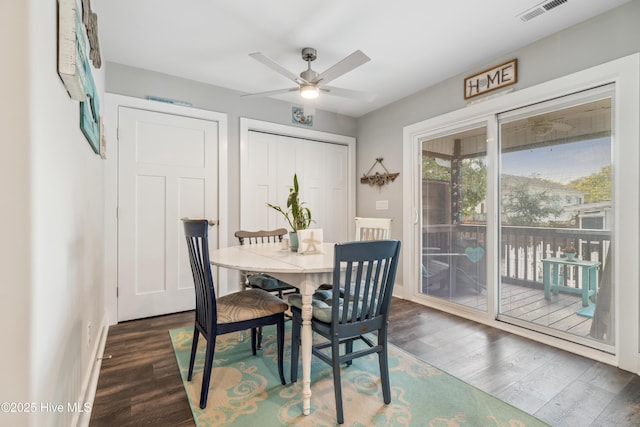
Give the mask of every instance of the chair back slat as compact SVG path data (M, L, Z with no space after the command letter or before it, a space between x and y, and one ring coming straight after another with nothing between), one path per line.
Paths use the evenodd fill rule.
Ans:
M212 328L215 328L217 323L217 309L213 278L212 279L211 268L208 245L208 229L209 223L205 220L193 220L183 219L183 223L189 256L190 264L194 281L196 304L196 325L206 334L213 332Z

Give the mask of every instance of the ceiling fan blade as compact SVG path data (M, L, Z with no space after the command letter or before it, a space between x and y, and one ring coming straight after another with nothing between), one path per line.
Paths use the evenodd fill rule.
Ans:
M361 51L357 50L317 76L314 80L313 83L319 82L323 85L333 80L367 62L371 59Z
M266 97L268 96L281 94L290 92L299 91L299 88L295 88L281 89L263 92L248 94L241 95L241 97Z
M275 62L261 53L257 52L248 55L250 56L273 70L287 78L299 84L308 83L301 78Z
M370 102L375 99L376 95L366 92L353 90L334 87L328 86L324 86L320 88L321 92L324 92L330 95L362 101Z

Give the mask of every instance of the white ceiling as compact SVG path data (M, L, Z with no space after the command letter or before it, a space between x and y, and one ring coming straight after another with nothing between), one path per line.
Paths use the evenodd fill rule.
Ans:
M102 62L114 62L182 77L246 93L260 92L293 87L294 83L250 57L249 53L260 52L297 75L306 68L299 51L306 46L317 48L319 58L311 64L313 69L322 72L359 48L371 58L369 62L332 81L331 86L374 93L376 97L371 103L320 94L315 108L358 117L453 76L480 71L490 61L540 39L628 2L630 0L570 0L524 23L519 18L524 12L552 1L524 0L448 0L442 1L412 0L324 0L320 1L280 0L93 0L90 7L97 13ZM295 92L276 97L295 104L302 104L299 94Z

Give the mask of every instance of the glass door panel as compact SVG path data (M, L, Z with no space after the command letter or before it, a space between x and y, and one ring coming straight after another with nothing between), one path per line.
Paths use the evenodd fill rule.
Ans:
M484 126L422 141L422 239L421 294L485 311L487 310L487 293L485 244L486 240L487 146L487 128Z
M541 105L499 116L500 164L500 260L499 319L581 343L608 349L614 344L613 320L614 316L613 296L612 234L614 213L612 171L612 98L601 94L573 101L555 101L549 106Z

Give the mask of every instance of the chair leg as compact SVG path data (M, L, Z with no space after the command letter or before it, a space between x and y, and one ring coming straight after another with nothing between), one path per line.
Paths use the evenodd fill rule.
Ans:
M340 363L339 346L339 341L337 338L332 340L332 362L334 385L334 390L335 400L337 415L337 424L343 424L344 422L341 386Z
M192 341L192 347L191 351L189 368L188 373L188 381L191 381L192 379L193 370L199 337L199 331L194 325L194 329Z
M208 394L211 374L214 355L215 349L215 336L214 336L207 340L207 345L204 364L204 369L202 383L200 403L199 405L201 409L205 409L207 402Z
M380 370L381 383L383 395L383 400L385 404L389 404L391 402L390 383L387 346L386 332L381 330L379 333L379 339L378 344L382 346L382 350L378 354Z
M345 342L345 349L346 353L344 354L349 354L353 352L353 340L349 340ZM347 366L351 366L353 362L353 359L346 361Z
M278 365L278 369L282 385L286 385L286 381L284 375L283 359L284 355L284 313L279 318L277 324L277 349Z
M300 312L292 308L292 331L291 335L292 339L291 344L291 381L296 383L298 374L299 352L300 347L301 331L302 321Z
M258 348L257 344L258 336L259 332L258 332L257 328L252 328L251 331L251 338L252 354L255 356L257 353L257 348ZM261 329L260 332L261 334Z
M263 330L262 327L258 327L260 328L257 328L257 348L258 350L262 349ZM254 353L255 355L255 352Z

